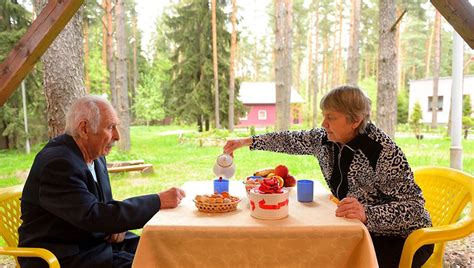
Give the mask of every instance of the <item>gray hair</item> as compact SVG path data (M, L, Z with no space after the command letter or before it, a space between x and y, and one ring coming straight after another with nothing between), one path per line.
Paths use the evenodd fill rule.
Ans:
M89 123L93 133L97 133L99 125L101 121L101 114L100 110L101 106L107 106L112 107L109 101L101 96L87 95L76 100L72 105L66 114L66 118L65 133L76 138L79 134L79 126L80 122L84 120Z
M340 112L345 114L347 118L350 122L355 122L362 119L362 123L358 126L357 131L359 134L365 133L365 129L367 125L370 121L371 105L371 101L364 92L358 87L354 86L344 85L345 86L340 86L333 89L323 96L320 102L320 106L322 110L332 110Z

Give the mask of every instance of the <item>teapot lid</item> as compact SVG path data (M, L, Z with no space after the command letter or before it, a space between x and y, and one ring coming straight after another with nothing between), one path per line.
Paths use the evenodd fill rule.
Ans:
M225 167L230 167L232 165L233 161L232 157L228 154L222 154L218 156L217 160L217 164L222 167L227 168Z

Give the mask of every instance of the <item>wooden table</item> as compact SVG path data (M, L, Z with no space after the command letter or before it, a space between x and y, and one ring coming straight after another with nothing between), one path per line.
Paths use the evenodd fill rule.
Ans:
M204 182L187 182L183 186L187 196L177 209L161 210L145 225L132 267L286 267L378 267L375 252L368 232L365 226L358 221L335 217L336 205L329 200L329 192L319 183L315 182L314 202L310 203L301 203L296 200L296 188L290 192L289 217L279 220L261 220L251 217L247 198L243 184L239 181L231 181L229 193L242 199L236 211L216 214L199 212L192 201L196 194L210 194L212 190L212 181Z

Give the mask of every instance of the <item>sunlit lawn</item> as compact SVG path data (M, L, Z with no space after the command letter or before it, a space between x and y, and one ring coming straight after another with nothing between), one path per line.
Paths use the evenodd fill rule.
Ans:
M184 128L176 126L168 127L146 127L140 126L131 128L132 149L126 153L115 150L108 156L108 161L143 159L147 163L153 164L155 172L150 175L143 175L137 172L118 174L111 174L114 196L118 199L145 193L158 192L171 186L178 186L189 180L213 180L212 168L216 158L222 151L222 146L201 147L196 143L179 143L179 134L162 135L166 132ZM235 161L237 168L235 180L241 180L258 169L266 167L273 167L279 164L284 164L288 166L292 175L299 179L310 178L322 181L322 176L316 159L311 156L292 156L284 154L258 151L252 151L245 148L235 151ZM449 150L451 143L449 138L426 138L420 141L410 137L396 138L397 143L404 151L412 167L427 165L449 166ZM16 151L0 151L0 187L4 187L23 183L35 154L42 146L36 146L30 155ZM463 159L464 171L474 174L474 140L470 140L463 140ZM184 129L189 131L194 129L189 127Z

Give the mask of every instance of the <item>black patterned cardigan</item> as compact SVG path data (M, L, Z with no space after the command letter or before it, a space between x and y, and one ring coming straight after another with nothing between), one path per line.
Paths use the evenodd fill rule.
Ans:
M322 173L332 193L337 197L341 199L347 196L354 197L364 206L367 218L366 226L373 235L397 236L406 237L413 231L420 228L432 226L429 214L424 207L425 202L420 187L414 182L413 173L404 154L388 135L371 123L369 123L364 134L359 134L350 142L342 146L328 140L326 131L322 128L317 128L309 130L275 132L254 136L250 150L261 150L302 155L313 155L318 159Z

